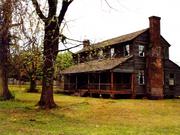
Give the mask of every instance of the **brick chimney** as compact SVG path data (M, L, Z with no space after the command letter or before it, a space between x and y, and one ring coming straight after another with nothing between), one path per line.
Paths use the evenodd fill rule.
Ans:
M161 19L160 17L152 16L150 17L149 18L149 25L150 23L149 30L149 35L150 41L147 59L147 92L150 96L152 98L161 98L159 99L163 98L164 82L164 70L162 52L162 48L160 40L160 19Z
M152 16L150 17L149 18L149 23L150 27L149 25L150 40L151 45L154 47L157 46L155 47L160 47L160 20L161 18L160 17Z
M83 48L85 48L89 46L90 46L90 41L88 40L84 40L83 43Z

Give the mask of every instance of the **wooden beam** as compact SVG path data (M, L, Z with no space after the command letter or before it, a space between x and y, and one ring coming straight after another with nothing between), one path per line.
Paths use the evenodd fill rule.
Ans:
M134 82L135 76L135 74L133 72L131 75L131 85L132 97L131 96L132 99L136 98L136 92L134 86L134 84L135 80Z
M75 88L77 91L77 81L78 83L77 77L77 73L76 75L76 76L75 80L76 78L75 82L76 80L75 84L76 82L75 86L76 84Z
M90 80L89 74L88 72L88 92L89 90L89 86L90 82L89 78Z
M117 94L123 94L121 95L126 94L127 95L128 93L128 95L132 94L132 93L131 89L123 89L119 91L113 90L115 91L109 90L99 90L101 91L97 90L90 90L90 93L93 93L98 94L96 93L101 94L108 94L112 95Z
M113 98L114 98L113 89L114 91L114 74L112 70L111 73L111 92L110 97Z
M98 83L98 88L100 91L100 85L101 81L100 80L101 80L100 75L100 71L98 76L99 80L99 83L98 81L99 85Z
M112 71L111 72L111 90L114 90L114 75Z
M68 75L68 89L70 90L71 89L70 87L70 83L71 81L70 80L71 78L69 73Z
M91 91L92 87L91 85L89 91L90 97L92 97L92 92ZM94 74L93 72L92 74Z

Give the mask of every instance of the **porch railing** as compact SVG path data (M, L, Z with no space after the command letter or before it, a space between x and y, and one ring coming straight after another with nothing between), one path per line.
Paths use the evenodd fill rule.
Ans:
M74 83L64 83L64 89L67 90L75 90L76 88L76 84Z
M89 89L96 89L107 90L111 90L111 83L100 83L102 84L96 83L90 83L89 85ZM113 90L131 89L131 84L123 84L115 83L117 84L113 84Z
M97 83L89 83L89 85L87 84L83 85L79 85L79 86L74 83L65 83L64 86L65 89L70 90L81 89L85 89L100 90L111 90L111 83L99 83L101 84ZM116 83L114 84L113 85L113 90L117 90L118 91L127 89L131 89L131 84L122 84Z

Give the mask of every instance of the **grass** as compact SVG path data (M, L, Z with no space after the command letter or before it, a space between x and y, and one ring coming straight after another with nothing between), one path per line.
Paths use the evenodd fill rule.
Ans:
M25 92L26 88L22 86L20 87L16 86L10 86L11 91L15 94L16 99L11 101L0 101L0 134L3 135L68 135L180 135L180 100L176 99L170 100L141 100L121 99L117 100L107 99L87 98L68 96L63 95L59 94L55 94L54 98L59 107L55 109L49 110L41 110L34 106L39 101L40 94L30 93Z

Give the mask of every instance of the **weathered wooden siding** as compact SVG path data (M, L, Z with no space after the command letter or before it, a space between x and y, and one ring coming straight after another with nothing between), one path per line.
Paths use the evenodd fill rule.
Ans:
M129 73L133 73L134 71L134 63L133 56L132 58L128 60L124 63L123 63L112 70L115 72Z
M165 75L164 88L164 95L167 97L174 96L172 95L176 96L180 96L180 67L174 63L170 60L165 60L164 73L165 73L164 77ZM169 84L169 74L174 74L175 76L175 85L173 89L170 89Z
M147 54L146 48L147 50L149 43L148 45L149 41L149 36L148 32L146 32L137 37L134 41L133 49L134 61L134 66L136 78L135 76L135 82L136 82L134 87L135 87L136 94L139 95L145 95L146 93L146 52ZM143 85L139 85L138 80L138 74L139 70L144 70L145 74L145 84ZM143 57L139 56L139 45L143 45L145 48L144 47L145 51L145 56Z
M161 35L161 44L163 49L163 53L164 59L169 59L169 49L170 45Z

